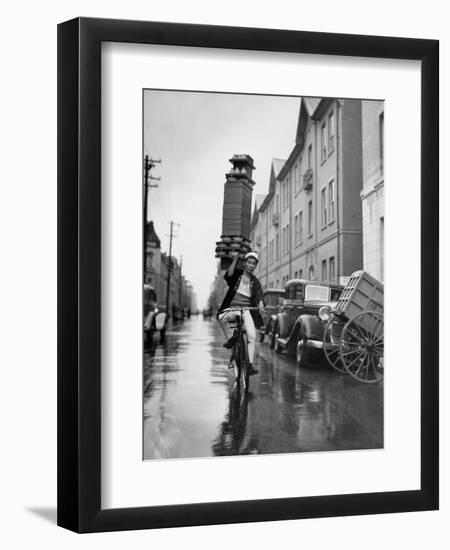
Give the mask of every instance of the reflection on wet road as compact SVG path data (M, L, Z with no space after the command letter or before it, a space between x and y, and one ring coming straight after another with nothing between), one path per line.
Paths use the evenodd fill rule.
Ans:
M383 447L383 384L363 384L346 375L342 375L327 368L301 369L296 366L292 357L277 354L265 344L259 344L257 364L260 373L251 377L249 395L244 395L235 384L232 371L227 369L229 352L222 347L223 340L216 320L205 320L200 316L187 320L168 331L165 345L157 344L154 349L144 355L144 459L182 458L232 455L379 448Z

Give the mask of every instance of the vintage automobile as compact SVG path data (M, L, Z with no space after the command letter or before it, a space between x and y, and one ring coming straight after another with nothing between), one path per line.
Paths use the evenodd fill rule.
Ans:
M284 289L277 289L271 288L264 291L263 295L263 299L265 306L263 317L263 326L259 330L260 343L264 341L266 335L271 335L273 326L275 325L279 308L282 304L285 292Z
M333 307L341 294L344 286L309 281L301 279L294 279L287 282L285 292L285 298L278 314L272 335L273 345L278 353L285 351L289 353L295 353L297 365L303 367L324 358L323 351L323 332L329 316L326 315ZM325 315L321 317L322 311Z
M155 333L159 331L160 341L163 342L165 338L165 334L167 325L167 315L164 308L158 307L156 293L154 287L148 284L144 284L143 302L144 306L143 315L144 313L144 346L147 347L151 345Z

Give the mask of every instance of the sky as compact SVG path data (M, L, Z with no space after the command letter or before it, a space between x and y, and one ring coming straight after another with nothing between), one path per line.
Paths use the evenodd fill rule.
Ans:
M292 97L150 90L144 93L144 155L160 161L151 171L151 176L162 178L151 182L159 186L149 190L148 219L153 220L156 232L161 240L161 251L168 253L169 247L170 221L174 222L174 235L171 254L181 261L183 274L191 283L197 296L199 309L205 306L217 268L217 260L214 256L216 242L221 238L222 212L225 176L231 167L229 160L234 154L250 154L257 169L253 173L254 182L253 196L268 193L271 163L273 158L287 159L294 146L301 98Z

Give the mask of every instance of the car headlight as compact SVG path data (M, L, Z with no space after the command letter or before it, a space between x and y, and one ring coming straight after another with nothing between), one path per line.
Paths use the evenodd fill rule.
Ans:
M329 320L331 317L331 310L329 306L324 306L320 308L318 315L321 320L325 322L329 321Z

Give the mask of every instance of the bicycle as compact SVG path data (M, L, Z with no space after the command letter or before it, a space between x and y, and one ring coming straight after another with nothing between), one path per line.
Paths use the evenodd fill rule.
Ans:
M249 382L250 378L249 369L248 341L243 316L243 312L246 310L250 311L253 310L258 311L257 307L234 307L224 309L222 313L236 312L240 314L229 324L234 328L233 336L235 341L230 358L230 367L234 367L235 376L237 383L242 385L245 393L249 392Z

